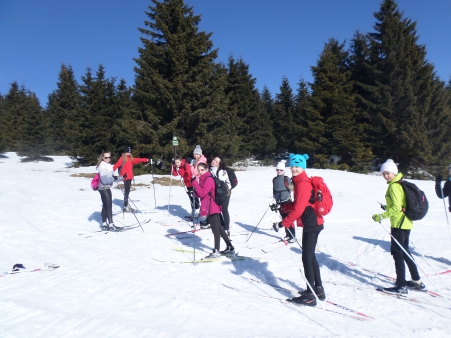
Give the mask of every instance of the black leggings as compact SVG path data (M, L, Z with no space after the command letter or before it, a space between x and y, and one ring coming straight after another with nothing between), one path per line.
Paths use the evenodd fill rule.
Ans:
M313 287L318 287L322 286L321 276L320 273L319 266L316 259L315 252L317 242L319 233L311 232L305 232L304 230L302 240L302 258L304 269L305 276L309 284ZM312 291L309 286L307 286L308 290Z
M190 200L191 207L194 211L194 209L199 209L199 199L198 197L194 197L194 187L187 187L187 194Z
M227 246L232 246L232 245L224 229L220 224L220 214L213 214L206 217L208 221L211 226L212 231L214 235L214 249L218 250L219 252L220 246L220 238L222 237L225 242L226 242Z
M102 202L103 203L101 215L102 215L102 222L104 223L111 224L113 223L112 212L112 196L110 188L105 190L98 190L100 194Z
M405 266L404 262L406 263L410 272L411 276L413 280L420 280L420 278L416 264L409 258L394 240L395 239L391 238L391 253L395 262L395 268L397 277L396 282L398 286L406 286L407 284L405 277ZM406 230L394 228L392 228L391 233L392 235L406 251L411 256L409 249L409 242L410 230Z
M128 204L129 195L131 187L131 180L128 180L124 181L124 209L129 203Z
M230 200L230 194L226 199L223 205L222 206L222 217L220 217L221 224L224 229L225 230L229 230L230 222L230 218L228 208Z

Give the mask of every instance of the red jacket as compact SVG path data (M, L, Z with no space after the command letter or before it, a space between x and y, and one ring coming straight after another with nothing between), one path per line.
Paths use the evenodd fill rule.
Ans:
M191 167L190 164L185 161L186 160L182 158L180 167L177 169L174 164L172 167L172 175L174 176L178 176L180 175L183 179L184 183L186 187L192 187L191 179L192 177Z
M214 200L215 196L215 182L211 175L211 174L208 170L205 174L201 175L197 183L197 179L192 182L196 195L201 199L201 205L200 209L199 216L206 216L214 214L222 213L222 208L216 204Z
M120 167L119 174L122 176L127 175L126 180L131 180L134 178L133 169L133 165L135 165L141 163L147 163L149 159L145 158L135 158L131 161L130 156L127 156L127 160L122 167L123 161L123 156L121 156L112 169L115 170Z
M312 205L314 201L313 196L313 187L305 171L302 172L302 173L291 178L294 184L294 201L286 204L287 209L293 209L283 220L282 225L289 228L295 220L297 220L297 224L303 227L305 231L311 230L316 231L315 227L324 223L323 217L317 216Z

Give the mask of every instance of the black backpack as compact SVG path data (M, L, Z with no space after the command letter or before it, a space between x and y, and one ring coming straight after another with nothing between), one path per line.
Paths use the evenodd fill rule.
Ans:
M234 170L230 168L227 168L226 170L229 180L231 184L231 189L235 188L237 186L238 182L236 175Z
M413 183L401 180L396 183L401 184L405 193L406 197L406 207L404 213L409 219L413 221L420 220L427 214L428 210L428 201L423 191L422 191Z
M227 198L229 195L229 190L226 183L215 176L211 176L213 179L215 183L215 195L214 200L217 205L222 206L224 205L227 200ZM213 197L210 192L209 193L210 196Z

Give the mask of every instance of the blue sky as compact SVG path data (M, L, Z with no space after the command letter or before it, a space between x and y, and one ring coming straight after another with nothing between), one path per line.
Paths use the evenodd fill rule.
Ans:
M108 77L124 78L130 86L134 83L133 58L138 57L138 49L141 45L139 27L143 27L150 0L42 0L38 1L22 0L0 0L0 93L6 94L14 80L35 93L44 107L47 103L47 95L55 90L61 63L69 64L73 67L77 81L81 82L81 76L85 74L87 66L95 70L103 63ZM357 29L364 33L373 31L375 21L373 13L379 10L381 0L375 0L209 0L184 0L194 8L194 13L202 16L200 30L213 33L212 38L215 48L219 48L218 61L226 63L228 56L241 57L250 67L250 72L257 81L257 88L262 89L265 84L274 96L279 90L282 78L286 75L294 91L301 77L307 81L312 81L310 67L316 64L318 57L329 38L335 38L339 41L350 40ZM405 16L417 21L419 42L426 45L428 61L434 64L438 76L445 82L451 78L451 0L399 0L398 4Z

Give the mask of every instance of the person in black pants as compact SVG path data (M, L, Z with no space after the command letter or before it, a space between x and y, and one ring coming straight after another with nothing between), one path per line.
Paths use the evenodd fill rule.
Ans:
M448 177L445 182L442 190L441 186L442 178L441 174L437 175L435 188L437 197L441 199L448 197L449 206L448 208L450 213L451 211L451 164L450 164L448 173Z
M228 188L229 194L226 200L222 205L222 210L220 218L221 224L224 229L230 238L230 217L228 209L231 195L231 185L230 180L227 173L227 167L225 162L223 158L217 155L212 161L210 167L210 172L212 176L218 177L221 181L225 182Z
M97 170L99 174L100 179L98 187L102 202L102 230L107 230L109 229L116 230L113 220L112 213L112 196L110 188L111 188L114 182L119 182L123 180L123 176L114 176L114 172L113 167L110 163L111 159L111 153L107 151L103 151L101 155L97 166Z

